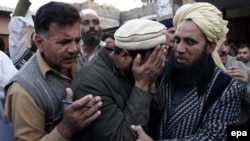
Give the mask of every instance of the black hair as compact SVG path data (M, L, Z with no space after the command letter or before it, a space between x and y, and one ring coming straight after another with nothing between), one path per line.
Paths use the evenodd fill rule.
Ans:
M102 41L105 41L105 39L109 38L113 38L111 39L115 40L114 37L115 36L111 33L103 32L101 38Z
M35 18L34 22L36 34L45 33L49 30L49 26L53 23L56 23L63 26L68 25L72 25L78 22L80 23L80 16L76 8L71 5L65 3L59 2L50 2L40 7L37 12Z
M0 37L0 50L4 52L5 52L5 45L4 41L2 37Z
M240 43L242 44L240 44L238 49L247 48L250 50L250 47L246 44Z
M149 48L151 49L139 50L127 50L133 59L134 58L135 58L137 54L141 54L141 56L142 60L145 56L147 52L151 51L151 52L155 49L153 48ZM118 54L124 49L122 49L119 47L115 46L114 50L114 54Z
M173 18L168 18L170 19L166 19L159 21L159 22L163 24L168 28L175 26L173 24Z

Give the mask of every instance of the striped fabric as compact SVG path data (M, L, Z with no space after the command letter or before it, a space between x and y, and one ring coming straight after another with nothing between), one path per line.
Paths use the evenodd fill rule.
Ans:
M226 140L226 126L230 124L234 124L238 122L240 107L240 102L241 97L246 87L234 79L233 79L225 89L223 93L215 103L209 108L204 117L200 126L197 131L197 126L199 119L201 115L202 109L210 91L213 86L215 81L220 73L225 73L220 70L216 68L212 78L210 81L205 94L198 96L197 87L192 88L185 96L182 100L180 105L178 105L172 117L167 116L169 115L173 95L174 93L174 85L170 82L162 85L162 92L164 95L164 112L162 117L158 134L158 140L169 139L197 140L201 141L204 140L208 140L219 141Z

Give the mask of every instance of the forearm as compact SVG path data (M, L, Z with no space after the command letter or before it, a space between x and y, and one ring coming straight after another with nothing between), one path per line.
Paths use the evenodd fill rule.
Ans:
M13 63L15 64L21 57L23 55L27 48L26 47L26 39L27 35L26 31L25 22L20 19L17 17L12 17L8 27L9 31L9 49L10 57Z
M19 0L15 8L15 10L13 14L13 16L26 16L24 15L28 12L27 11L29 8L31 4L32 3L28 0Z

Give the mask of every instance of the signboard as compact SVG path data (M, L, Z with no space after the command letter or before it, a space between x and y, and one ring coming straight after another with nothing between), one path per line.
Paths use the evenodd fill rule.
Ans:
M173 0L158 0L157 3L158 10L157 11L157 21L164 20L162 19L167 19L173 17Z

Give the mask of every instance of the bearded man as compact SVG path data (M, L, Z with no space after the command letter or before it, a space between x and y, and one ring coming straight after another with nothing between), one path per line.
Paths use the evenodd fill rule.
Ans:
M80 61L82 61L81 65L83 65L83 63L87 63L97 52L101 46L105 46L105 43L101 41L101 28L99 19L98 15L95 10L89 9L85 9L80 12L81 20L81 29L82 39L83 43L82 48L80 55Z
M222 14L215 6L208 3L195 3L184 5L178 9L174 17L173 22L176 29L174 37L174 57L173 61L169 61L166 66L166 70L160 85L164 98L164 111L156 131L151 133L152 137L157 140L173 139L182 140L226 140L227 135L226 130L228 125L236 124L238 122L240 109L241 97L246 88L245 85L223 72L216 64L212 56L218 40L224 37L228 31L227 27L227 21L223 20ZM139 131L137 126L132 127L137 131ZM142 139L140 133L138 139Z

